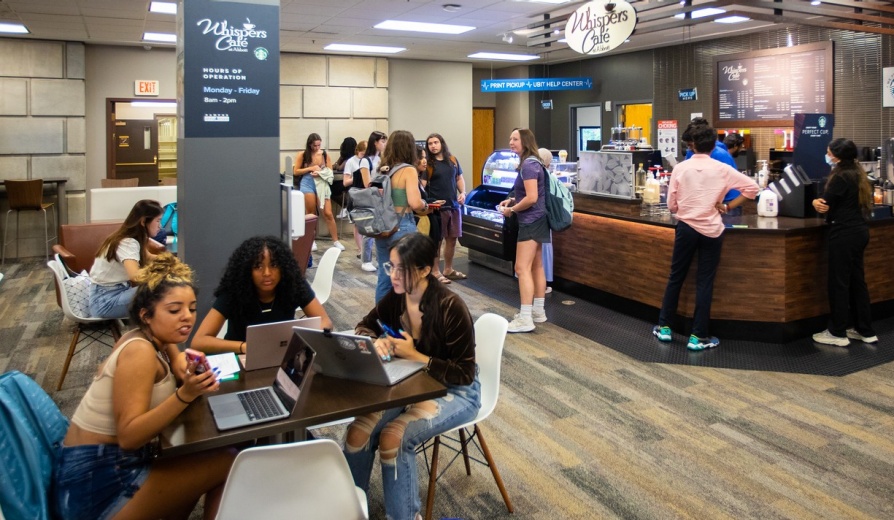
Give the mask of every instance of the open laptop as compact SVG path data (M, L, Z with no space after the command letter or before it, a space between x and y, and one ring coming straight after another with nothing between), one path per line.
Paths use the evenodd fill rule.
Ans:
M316 351L315 371L328 376L359 381L382 386L392 386L424 368L424 363L402 359L383 360L376 354L372 338L344 333L336 333L299 327L294 327L294 334L307 346Z
M293 335L293 326L321 329L321 317L312 317L302 319L253 325L246 328L246 342L248 346L245 357L244 364L245 370L254 370L273 367L279 365L282 361L287 347Z
M218 430L225 430L272 421L289 417L308 390L314 374L314 364L315 352L301 341L296 338L290 342L275 376L272 386L208 397L208 402Z

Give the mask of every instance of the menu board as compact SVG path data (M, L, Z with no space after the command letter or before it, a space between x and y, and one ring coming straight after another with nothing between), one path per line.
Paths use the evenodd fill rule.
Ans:
M792 126L795 113L833 113L833 50L832 41L819 43L714 57L716 84L714 101L715 127L731 127Z

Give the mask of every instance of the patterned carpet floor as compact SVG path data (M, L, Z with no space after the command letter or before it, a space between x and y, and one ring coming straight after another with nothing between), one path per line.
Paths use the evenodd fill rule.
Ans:
M695 360L685 364L636 360L613 343L635 340L641 349L660 350L643 322L629 324L603 310L584 310L583 302L563 306L564 294L553 293L546 304L550 320L529 334L508 336L504 353L500 398L494 414L481 425L516 509L509 516L487 468L473 464L471 477L455 466L439 482L433 518L492 519L590 519L594 518L657 519L828 518L832 519L893 518L894 509L894 364L887 362L839 376L756 369L716 368ZM55 389L73 328L57 307L51 275L42 258L7 264L0 287L0 371L19 370L34 378L70 417L99 362L109 353L107 348L94 345L75 357L61 392ZM361 271L353 243L339 258L332 295L326 307L338 328L350 328L372 306L375 275ZM458 264L471 278L449 286L466 300L474 317L490 311L510 318L517 308L512 278L468 263L461 250ZM380 478L375 472L369 496L371 519L385 519ZM316 433L341 440L342 430L338 427ZM425 487L424 465L420 456L420 486ZM569 321L586 320L586 328L574 327ZM667 348L686 352L682 342ZM321 240L317 260L329 243ZM632 331L627 339L617 330ZM890 323L880 326L889 335ZM848 349L836 355L851 356Z

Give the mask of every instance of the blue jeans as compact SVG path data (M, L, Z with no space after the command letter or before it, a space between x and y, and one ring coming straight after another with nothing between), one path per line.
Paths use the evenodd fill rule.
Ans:
M361 235L361 261L364 263L368 263L372 262L373 252L375 248L375 239Z
M89 295L89 311L91 317L102 318L127 318L129 309L136 292L136 287L126 283L117 284L110 286L104 286L96 284L91 284Z
M675 238L671 264L671 270L662 303L659 319L659 326L669 326L676 313L680 293L695 253L698 252L698 260L695 307L691 334L701 338L708 337L714 280L719 264L723 237L723 233L714 239L700 234L682 221L678 221L675 230Z
M58 518L66 519L101 519L114 517L135 494L148 477L152 456L151 450L149 446L136 450L122 450L117 444L103 444L101 445L86 445L62 448L54 475L54 483L52 490L53 507Z
M417 419L408 421L402 437L401 445L393 464L381 464L386 515L389 520L413 520L415 515L421 508L418 484L416 456L416 448L427 440L450 430L475 418L480 407L480 384L477 376L471 385L448 385L447 396L435 399L438 407L437 415L429 419ZM368 493L369 482L381 431L385 426L403 413L406 408L395 408L385 411L371 433L368 443L359 451L350 454L345 448L345 455L356 485Z
M379 263L378 268L378 277L375 298L376 302L380 301L392 288L391 277L385 273L383 263L389 261L391 246L404 236L411 233L416 232L416 224L412 212L408 211L401 219L399 226L398 231L389 237L381 239L375 239L375 243L377 259Z

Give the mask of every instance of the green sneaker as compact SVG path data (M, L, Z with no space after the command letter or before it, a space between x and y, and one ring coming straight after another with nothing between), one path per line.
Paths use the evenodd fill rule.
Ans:
M715 337L711 337L699 338L695 335L691 335L688 343L687 348L694 351L699 351L719 346L719 339Z
M666 342L672 341L672 333L670 327L666 326L656 326L652 329L653 335L657 337L659 341Z

